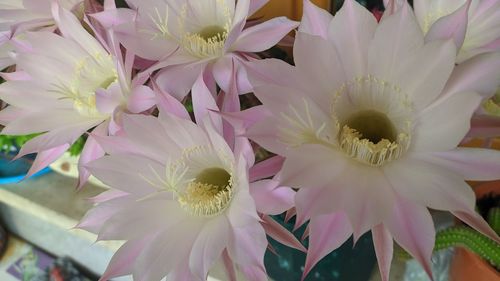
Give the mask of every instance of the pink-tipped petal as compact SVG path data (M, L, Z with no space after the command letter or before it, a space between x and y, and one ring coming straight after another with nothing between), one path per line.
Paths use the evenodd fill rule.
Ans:
M301 23L299 27L299 32L304 32L313 35L319 36L324 39L328 39L328 26L333 18L333 16L325 10L320 8L314 4L309 0L304 0L303 10L304 9L302 18Z
M383 281L389 281L389 277L391 264L393 256L393 240L391 235L389 231L381 224L376 226L372 230L372 234L375 251L381 276Z
M430 28L425 37L426 42L437 40L441 40L452 39L457 47L457 49L461 48L464 42L466 34L468 22L468 14L471 0L467 0L465 4L461 8L450 14L446 16L439 18Z
M160 111L167 112L176 116L183 119L190 120L190 117L184 105L171 95L163 91L157 86L155 82L153 82L153 87L156 94L156 103Z
M299 25L299 23L288 19L284 17L278 17L257 25L244 29L236 41L231 45L231 50L245 52L261 52L271 48L275 45L287 34Z
M276 215L280 214L293 207L294 203L294 199L295 193L291 188L283 186L279 186L279 182L275 180L262 180L250 184L250 193L254 199L256 204L257 211L260 213L272 215Z
M452 213L458 218L481 233L500 244L500 238L499 236L484 219L482 216L472 209L464 211L453 211Z
M269 216L263 216L263 221L262 225L267 234L272 238L282 244L292 248L296 249L305 253L308 251L293 234Z
M211 111L219 111L219 108L217 106L213 95L208 88L203 78L203 75L200 74L195 82L193 86L192 93L193 109L196 121L201 124L203 120L208 117L214 122L215 127L217 132L222 132L222 120L220 115L213 114Z
M198 64L182 65L178 65L170 66L161 70L156 77L155 82L161 90L172 95L180 101L184 99L191 89L202 72L204 67L204 64L196 63Z
M480 148L457 148L453 150L444 152L435 152L424 158L431 162L447 168L463 176L466 180L483 181L495 180L500 179L500 151Z
M64 154L65 151L69 148L69 144L65 144L52 148L39 152L34 161L30 169L26 175L25 178L29 178L30 177L34 174L38 172L52 163Z
M128 108L130 112L135 113L140 113L145 111L151 108L156 104L155 95L153 91L149 87L145 86L140 86L133 88L131 93L128 99Z
M274 156L256 164L250 168L249 175L250 182L251 182L271 177L278 173L282 168L285 158L278 156Z
M269 0L251 0L250 3L248 13L250 15L252 15L261 8L269 2Z
M154 235L150 234L140 238L133 240L127 241L115 254L109 263L106 270L99 280L100 281L106 281L112 278L131 274L136 259L140 254L149 241Z
M108 131L108 126L107 122L98 126L93 130L93 134L88 136L78 161L78 169L79 175L78 186L77 184L78 189L82 188L87 181L90 176L90 172L85 168L85 165L103 156L104 156L105 152L97 141L93 136L98 135L106 136Z
M230 257L227 251L227 249L225 249L222 254L222 258L226 275L226 276L228 279L228 281L237 281L236 273L234 265L234 263Z
M311 218L310 227L309 248L303 273L302 280L306 277L315 265L325 256L342 245L352 234L352 229L347 216L343 213L335 213Z
M384 223L396 242L404 249L408 252L421 264L428 275L432 280L431 258L434 246L435 238L435 230L432 218L427 208L413 203L413 202L400 198L398 198L391 215Z

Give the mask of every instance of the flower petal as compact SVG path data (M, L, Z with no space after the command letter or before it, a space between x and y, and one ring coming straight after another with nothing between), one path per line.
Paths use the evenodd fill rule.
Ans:
M331 22L329 28L329 39L334 43L337 48L339 58L341 58L342 66L345 71L345 75L348 81L366 73L367 65L368 48L373 37L377 26L377 22L375 18L369 11L354 0L346 0L342 8L337 13Z
M384 225L389 231L399 245L408 252L421 264L428 275L432 278L431 260L435 239L435 232L433 220L429 212L425 207L415 204L410 201L398 198L391 215L384 223Z
M475 197L473 191L464 181L464 177L451 171L447 167L423 161L416 156L398 160L385 166L384 173L396 192L402 197L415 203L435 209L449 211L454 211L466 209L472 209L475 204Z
M275 45L287 34L299 25L299 23L288 19L284 17L277 17L260 24L255 25L244 29L236 41L231 45L230 49L231 51L252 52L261 52L271 48Z
M292 248L296 249L305 253L308 251L293 234L284 227L269 216L263 216L263 221L262 225L267 234L272 238L282 244Z
M333 18L333 16L325 10L320 8L314 4L309 0L305 0L303 6L303 14L300 26L299 27L299 32L302 32L322 37L324 39L328 39L328 27Z
M276 215L280 214L293 207L294 203L294 199L295 193L291 188L283 186L279 186L279 182L275 180L262 180L250 184L250 193L254 199L256 206L258 212L264 214L272 215Z
M391 264L393 256L393 240L391 235L389 231L381 224L376 226L372 230L372 234L374 246L378 263L381 276L383 281L389 281L389 277Z
M468 21L468 14L471 0L467 0L463 6L452 13L446 16L440 18L432 25L427 33L425 38L426 42L437 40L453 39L457 48L457 49L461 48L464 42L466 34Z
M324 257L329 253L342 245L352 234L352 229L347 216L343 213L334 213L336 214L331 214L314 217L309 224L310 230L309 243L309 247L305 265L302 277L302 281L315 265Z
M414 135L410 149L413 151L445 151L457 147L470 129L470 121L473 113L477 108L482 100L478 93L470 92L465 92L450 96L445 100L435 102L421 112L415 122Z
M484 98L489 98L495 93L500 83L500 53L489 53L476 56L462 63L455 67L443 92L442 98L444 99L449 95L462 92L477 92Z
M450 151L442 152L435 152L425 157L428 161L447 168L463 176L466 180L483 181L500 179L500 151L488 149L474 148L467 148L461 147Z
M229 230L230 232L229 224L226 217L218 217L206 223L200 232L193 245L189 260L189 267L191 272L201 280L206 280L209 270L220 257L226 246L229 236Z

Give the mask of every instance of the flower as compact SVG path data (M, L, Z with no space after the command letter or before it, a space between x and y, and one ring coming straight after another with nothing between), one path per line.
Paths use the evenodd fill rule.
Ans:
M243 62L251 59L250 53L268 50L299 24L282 17L273 19L244 29L248 17L268 1L262 0L243 0L239 1L229 0L176 1L156 0L133 0L128 1L138 12L137 21L116 28L117 32L121 32L123 44L143 58L153 61L160 61L149 71L162 68L155 81L163 91L174 95L177 99L182 100L192 88L200 87L199 83L205 83L209 89L215 89L215 82L227 93L232 82L230 78L236 73L237 92L241 93L249 90L248 82L241 66ZM192 94L196 100L196 94Z
M426 0L415 0L414 4L416 17L421 27L428 39L442 39L450 36L454 37L459 47L457 62L460 63L478 54L500 50L500 2L487 0L463 0L459 1L453 0L438 1Z
M52 17L51 10L51 0L8 0L0 2L0 70L14 63L8 54L15 49L9 41L11 37L18 36L28 30L36 30L53 31L55 28L55 22ZM66 9L81 13L79 10L83 9L83 0L65 0L58 3Z
M0 85L0 98L11 105L0 112L0 119L5 126L1 134L12 135L41 134L25 144L19 152L18 157L32 153L39 153L27 176L29 176L48 165L64 153L76 139L89 130L95 127L94 132L100 134L116 133L119 129L119 112L126 111L136 113L144 111L154 105L154 95L151 89L142 85L141 79L131 80L131 68L124 67L132 63L124 63L119 52L114 52L113 45L104 47L83 28L77 18L67 10L55 4L53 7L54 17L63 36L48 32L27 32L23 40L17 42L15 60L17 72L4 75L10 80ZM80 164L84 164L104 154L92 138L88 138L80 159ZM80 167L80 187L90 175ZM120 56L112 55L110 51Z
M248 130L247 135L263 147L286 158L280 176L281 184L299 189L296 196L297 227L309 219L310 244L304 272L304 277L319 260L354 234L355 240L371 229L383 279L388 280L394 240L417 259L430 275L430 258L434 244L435 230L428 208L448 211L496 241L500 240L483 219L474 211L475 201L474 194L464 180L491 180L500 177L500 152L483 149L456 148L469 129L471 116L481 101L484 93L499 86L500 69L485 67L490 64L496 65L500 60L499 53L483 54L455 68L456 48L452 40L435 40L424 44L424 36L409 6L405 4L392 15L384 15L379 25L371 13L353 0L347 0L342 8L333 18L306 0L304 17L295 41L294 50L295 67L274 59L253 62L247 70L256 95L270 116L258 122ZM477 75L485 79L473 79Z
M206 280L210 268L218 261L223 261L229 272L234 272L234 265L250 280L267 280L263 260L267 244L266 236L260 221L254 201L249 190L247 161L243 153L233 152L209 118L198 120L201 125L193 124L185 110L178 110L175 115L160 108L160 117L126 115L123 120L124 136L100 137L99 142L109 155L89 164L89 168L94 175L112 188L95 199L99 204L87 213L78 227L97 233L99 240L126 240L125 244L115 254L101 280L123 275L133 274L134 280L159 280L166 276L168 280Z

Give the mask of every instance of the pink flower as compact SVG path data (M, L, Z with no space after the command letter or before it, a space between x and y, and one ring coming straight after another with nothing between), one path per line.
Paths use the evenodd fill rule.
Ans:
M162 68L155 81L163 91L173 95L181 101L193 88L207 87L215 93L215 82L227 93L231 84L231 78L235 73L238 93L248 92L250 88L244 72L241 66L243 62L251 59L251 53L259 52L269 49L299 24L283 17L277 18L245 28L247 18L268 1L266 0L207 0L203 1L131 0L127 2L138 12L137 21L116 28L122 35L122 40L126 46L143 58L153 61L160 61L149 71ZM131 35L130 30L135 30ZM197 99L196 93L193 98Z
M134 280L159 280L166 276L168 280L206 280L209 270L219 261L224 263L228 272L240 271L250 280L267 280L263 259L267 244L266 236L258 215L256 205L249 190L248 161L244 154L237 150L233 152L220 133L220 129L213 125L208 117L198 120L202 125L193 124L180 103L171 99L162 103L171 109L176 108L175 113L167 113L161 108L159 117L126 115L123 121L124 137L98 137L99 142L109 155L92 162L88 167L94 175L113 189L95 199L99 204L86 215L78 227L97 233L99 240L127 240L114 256L101 280L123 275L133 274Z
M446 0L442 1L424 0L414 0L415 13L418 21L426 36L426 40L432 40L449 38L453 38L459 48L457 62L460 63L478 54L500 50L500 2L495 0Z
M95 134L116 133L119 129L120 112L124 111L138 113L154 106L154 95L151 89L142 85L145 79L141 77L131 80L131 68L133 56L127 55L124 62L118 47L112 44L104 46L87 32L73 14L55 4L52 10L62 36L47 32L26 32L25 39L17 42L15 60L17 72L4 74L8 81L0 85L0 98L11 105L0 112L0 120L5 126L1 134L19 135L43 133L24 145L18 156L34 153L39 153L27 176L45 167L65 152L76 139L94 127ZM86 143L80 158L80 187L90 175L83 167L84 164L105 154L91 136Z
M0 70L14 63L8 54L15 49L10 42L10 38L17 36L28 30L35 30L54 31L55 25L51 12L51 0L6 0L0 3ZM83 13L83 0L65 0L58 3L66 9L73 10L77 13Z
M393 239L419 261L430 275L430 258L434 244L435 232L432 219L427 208L449 211L462 220L493 239L500 240L483 219L474 211L475 201L474 194L464 180L491 180L500 178L500 152L482 149L456 148L469 129L471 116L484 97L499 85L500 68L494 66L500 62L500 54L483 54L455 68L456 46L451 40L425 43L423 34L409 6L405 4L392 15L384 15L379 25L370 12L353 0L348 0L334 18L305 0L305 14L294 45L295 67L274 59L254 62L247 70L256 95L261 101L268 115L249 129L248 136L265 148L286 158L280 177L282 185L300 188L296 196L297 226L309 219L310 244L304 272L304 277L319 260L354 234L355 240L371 229L383 279L387 281L393 250Z

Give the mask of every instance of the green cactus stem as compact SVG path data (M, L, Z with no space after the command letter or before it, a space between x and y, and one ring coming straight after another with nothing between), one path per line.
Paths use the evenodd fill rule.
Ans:
M500 207L494 207L496 208L491 208L489 212L488 213L488 223L497 234L500 235Z
M455 226L438 232L436 238L435 251L437 251L451 247L461 246L470 250L489 262L496 268L500 268L500 244L499 244L474 230L465 226Z

